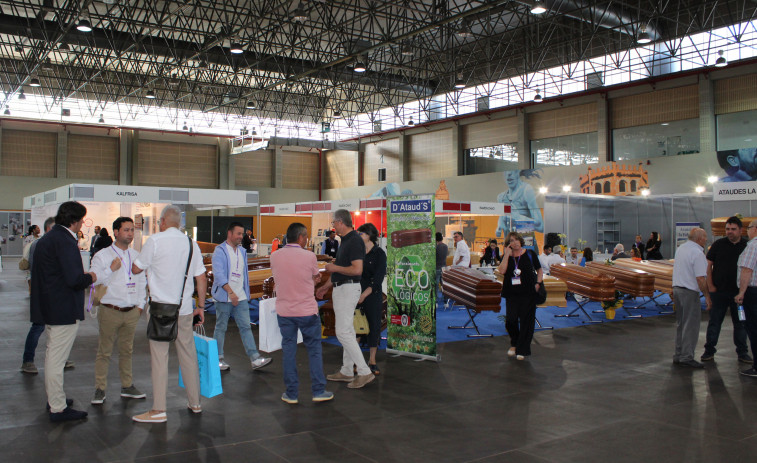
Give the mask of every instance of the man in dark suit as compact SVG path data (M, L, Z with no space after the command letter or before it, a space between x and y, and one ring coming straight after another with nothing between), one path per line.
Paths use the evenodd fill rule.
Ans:
M322 254L331 256L331 257L335 258L339 247L339 243L336 239L336 232L333 230L329 230L327 233L327 239L323 242L322 249Z
M100 226L95 226L94 229L94 234L91 239L91 242L89 250L91 258L93 255L94 257L95 249L95 244L98 239L100 234L101 228Z
M48 339L45 362L45 384L51 421L57 422L81 419L86 417L88 413L72 409L63 389L63 370L76 336L79 320L84 320L84 290L97 279L96 274L84 272L78 245L77 232L81 229L86 208L78 202L70 201L60 205L55 220L55 226L37 241L32 269L31 292L31 323L44 324Z

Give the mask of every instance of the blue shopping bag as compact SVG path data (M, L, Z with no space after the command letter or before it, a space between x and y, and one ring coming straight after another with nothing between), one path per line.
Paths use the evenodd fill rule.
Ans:
M203 397L210 398L223 393L218 357L217 340L207 337L195 332L194 338L197 355L200 384L200 392ZM185 387L182 379L181 368L179 368L179 387Z

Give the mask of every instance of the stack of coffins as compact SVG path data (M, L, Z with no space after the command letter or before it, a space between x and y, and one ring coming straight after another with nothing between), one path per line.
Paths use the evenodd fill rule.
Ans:
M598 275L607 275L615 278L615 288L619 291L637 297L651 297L654 293L655 287L654 285L655 279L654 275L638 269L622 267L617 265L598 262L590 262L586 264L586 269ZM624 260L631 260L629 259L619 259L614 262Z
M544 304L539 305L538 307L567 307L567 302L564 294L569 290L565 282L549 275L545 275L543 279L544 283L544 287L547 293L547 297Z
M726 236L725 233L725 229L726 221L729 217L720 217L711 219L711 228L713 236L717 236L722 237ZM747 227L752 221L757 220L757 217L743 217L741 219L743 226L741 232L743 237L747 238Z
M486 311L500 312L501 290L501 284L488 278L476 269L457 267L448 267L443 270L443 276L442 293L447 297L460 304L477 312Z
M624 268L640 270L650 274L654 276L654 289L668 294L672 294L672 278L673 270L672 261L645 261L637 262L630 259L617 259L614 265Z
M565 282L569 291L598 301L608 301L615 300L615 278L604 274L596 274L586 268L573 264L560 263L552 265L550 269L550 275L559 279Z

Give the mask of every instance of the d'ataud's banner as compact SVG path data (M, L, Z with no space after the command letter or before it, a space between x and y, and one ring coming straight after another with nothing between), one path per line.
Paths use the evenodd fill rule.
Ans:
M389 238L387 245L387 289L388 305L387 352L437 360L436 331L436 299L435 280L436 261L434 195L409 195L387 197L387 231Z

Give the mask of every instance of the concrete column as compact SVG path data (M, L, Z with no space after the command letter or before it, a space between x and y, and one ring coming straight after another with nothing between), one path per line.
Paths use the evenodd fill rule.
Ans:
M56 175L57 178L67 178L67 157L68 137L68 133L62 125L58 129L56 158L57 162Z
M283 188L283 151L281 146L276 146L274 150L273 187L276 188Z
M700 153L716 153L717 147L716 120L714 102L714 85L713 81L709 79L707 74L700 75L699 86L699 113L700 135Z
M233 158L230 154L230 144L227 139L219 137L217 140L217 152L219 157L218 162L218 189L234 189L234 185Z
M2 126L0 126L0 172L2 169L2 134L3 130Z
M363 144L358 144L358 150L355 157L355 163L357 175L357 185L362 186L365 184L364 179L364 166L365 148Z
M130 161L131 169L131 184L135 185L139 185L138 167L138 163L139 141L140 134L139 130L131 130L131 157Z
M598 159L600 162L605 161L612 161L613 156L612 149L612 139L610 131L608 101L606 95L599 95L597 102L597 133Z
M462 127L458 121L455 121L452 130L452 145L457 161L457 175L459 176L466 175L466 163L462 131Z
M528 128L528 114L521 109L517 109L518 127L518 133L517 148L519 169L531 169L531 163L530 140Z
M124 185L131 185L131 156L132 158L131 146L133 135L133 131L126 129L120 129L119 134L119 172L118 176L119 184Z
M403 130L399 135L399 159L400 177L398 181L405 182L410 180L410 162L409 143L409 139Z

